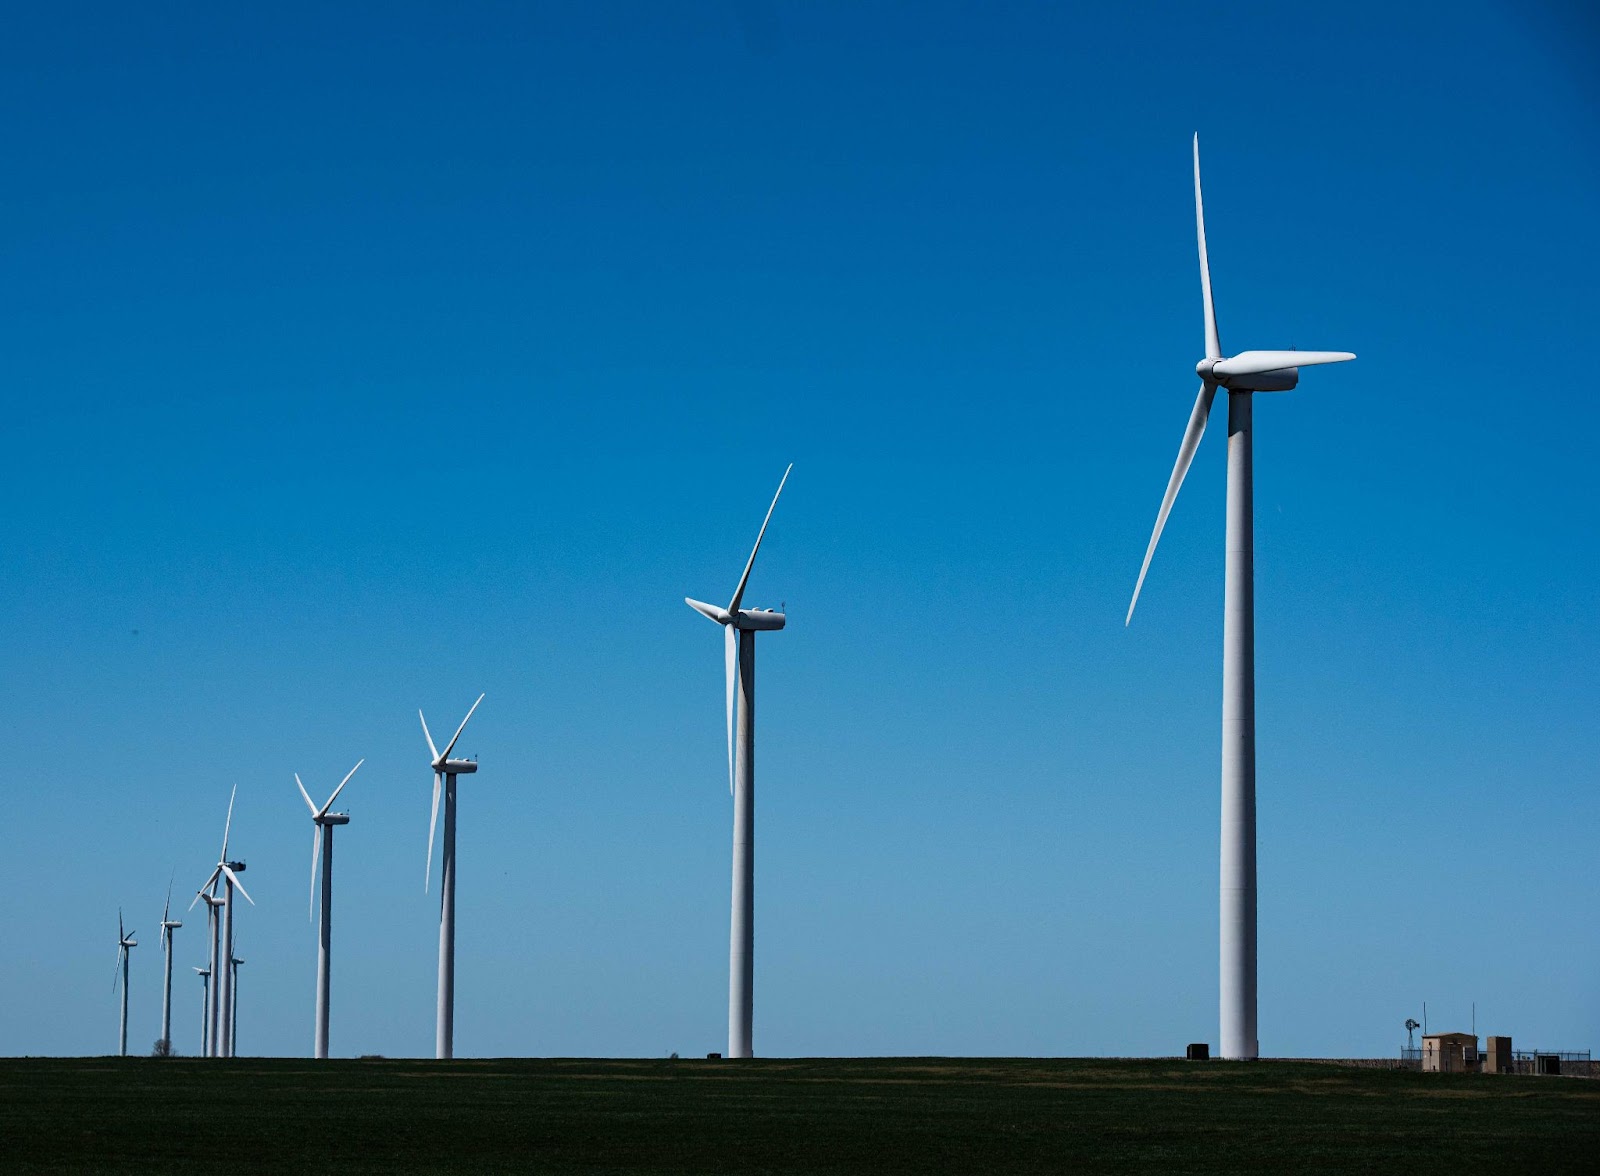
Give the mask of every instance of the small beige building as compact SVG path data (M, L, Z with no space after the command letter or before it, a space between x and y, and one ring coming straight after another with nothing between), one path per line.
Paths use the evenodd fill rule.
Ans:
M1511 1073L1515 1070L1512 1049L1512 1039L1508 1036L1489 1036L1486 1040L1487 1051L1485 1060L1484 1073Z
M1424 1072L1473 1072L1479 1069L1478 1050L1478 1039L1474 1034L1462 1033L1442 1033L1423 1036L1422 1068Z

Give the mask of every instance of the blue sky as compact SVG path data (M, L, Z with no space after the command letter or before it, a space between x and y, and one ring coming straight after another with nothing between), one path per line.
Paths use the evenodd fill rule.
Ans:
M462 744L484 767L462 786L458 1054L696 1054L725 1044L729 839L719 634L681 600L730 596L778 475L795 462L746 600L789 610L788 630L759 640L756 1049L759 1054L1160 1054L1215 1037L1223 445L1204 443L1128 630L1121 619L1193 395L1202 341L1188 147L1199 131L1223 349L1294 346L1358 352L1255 408L1262 1051L1276 1056L1388 1054L1426 999L1432 1027L1511 1033L1521 1046L1600 1048L1596 890L1599 517L1592 484L1600 412L1584 363L1600 320L1598 21L1581 4L1132 5L750 4L432 5L28 9L9 12L0 31L0 362L7 458L0 470L0 705L14 753L0 872L0 1054L113 1051L116 907L137 931L130 1038L141 1053L159 1035L159 911L170 875L185 904L214 859L230 788L254 907L239 915L242 1052L309 1053L316 943L306 918L309 824L291 774L322 795L363 755L339 838L332 1052L431 1054L437 904L421 891L430 781L416 707L440 730L488 693ZM204 919L179 934L176 1048L195 1052Z

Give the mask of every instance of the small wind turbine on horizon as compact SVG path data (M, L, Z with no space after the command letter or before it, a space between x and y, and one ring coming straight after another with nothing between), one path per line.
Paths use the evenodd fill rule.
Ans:
M451 754L465 727L485 695L481 693L441 754L435 746L421 710L419 716L431 757L430 765L434 773L433 797L425 878L425 894L431 882L431 857L442 786L444 796L445 818L441 868L440 926L436 1026L436 1059L453 1058L453 1028L455 944L456 822L456 779L458 775L477 773L479 763L474 759L452 759Z
M792 467L791 462L780 482L738 585L726 609L687 597L685 602L696 611L724 627L727 730L730 790L734 806L728 1033L728 1058L753 1057L753 986L755 633L780 630L786 625L783 612L742 609L743 596L762 540Z
M1228 432L1224 619L1220 914L1220 1055L1232 1059L1254 1059L1260 1054L1257 1026L1257 913L1253 559L1252 398L1255 392L1289 391L1297 385L1300 367L1350 361L1353 353L1322 351L1246 351L1225 359L1220 344L1209 273L1197 134L1193 146L1196 221L1205 331L1205 356L1195 368L1202 381L1139 573L1125 623L1130 623L1152 556L1206 426L1217 388L1228 392Z
M232 813L237 792L237 785L231 793L221 850L217 864L191 904L204 899L213 910L219 904L222 909L222 927L220 944L214 936L210 969L213 981L212 987L210 1057L232 1057L231 1028L232 1023L230 969L224 965L219 972L218 963L232 958L233 943L233 894L236 888L253 906L253 901L236 875L247 868L243 861L229 861L228 850ZM224 885L224 897L219 900L215 894L217 885Z
M296 773L295 781L314 822L311 868L309 920L315 908L319 855L322 868L322 904L318 943L318 959L314 1033L314 1058L328 1058L330 977L331 967L331 931L333 844L334 828L349 822L349 815L330 811L339 794L364 762L364 757L344 777L323 806L317 808Z
M115 992L120 981L121 992L119 1034L119 1056L127 1056L127 1028L129 960L131 949L138 946L134 931L125 931L122 912L119 907L119 939L117 971L114 975L113 990Z
M172 1050L171 1041L171 991L173 944L173 932L184 924L180 921L170 920L170 906L172 883L169 878L169 887L160 926L164 955L163 1009L161 1038L163 1054L170 1054Z

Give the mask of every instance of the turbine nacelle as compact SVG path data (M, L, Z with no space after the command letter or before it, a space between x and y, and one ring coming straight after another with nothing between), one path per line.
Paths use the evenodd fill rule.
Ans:
M334 813L330 812L313 818L316 824L327 826L345 825L349 823L351 817L346 813Z
M1341 352L1291 351L1246 351L1230 358L1206 358L1196 363L1196 374L1206 381L1234 391L1287 391L1297 387L1300 367L1348 361L1355 358L1353 353Z
M771 609L738 609L735 614L726 609L686 597L685 602L696 611L719 624L733 624L736 629L751 631L772 631L784 628L786 621L785 614Z

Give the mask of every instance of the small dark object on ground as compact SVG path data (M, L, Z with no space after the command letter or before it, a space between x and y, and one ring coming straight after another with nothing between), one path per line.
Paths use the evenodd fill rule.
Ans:
M1192 1043L1187 1046L1186 1056L1187 1060L1210 1060L1209 1043Z
M722 1056L721 1052L711 1052L706 1055L708 1060L721 1060Z
M158 1039L153 1046L151 1056L158 1058L168 1058L178 1056L175 1050L172 1048L170 1040L164 1039Z

